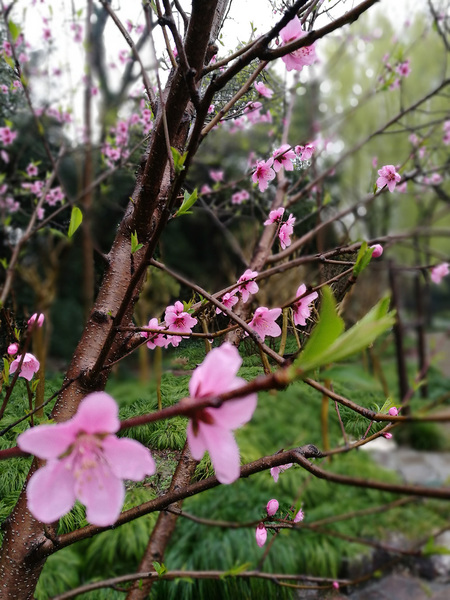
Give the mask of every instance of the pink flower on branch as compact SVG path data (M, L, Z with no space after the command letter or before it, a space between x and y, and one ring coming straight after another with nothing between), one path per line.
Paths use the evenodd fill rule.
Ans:
M283 250L291 245L291 236L293 233L293 228L296 218L291 214L288 219L280 228L278 235L281 246Z
M373 258L377 258L381 256L383 253L383 246L379 244L375 244L375 245L369 247L373 250L372 255Z
M39 370L40 364L34 355L30 353L26 353L23 360L20 371L19 376L24 378L30 382L34 375ZM22 356L23 355L19 355L10 365L10 373L14 374L19 367Z
M18 437L18 445L21 449L47 461L46 465L35 472L28 483L27 492L29 510L35 518L45 523L52 523L70 511L77 499L85 504L87 520L96 526L107 526L113 524L119 516L125 496L124 478L139 481L156 471L155 463L148 449L135 440L125 438L119 439L114 435L120 428L117 403L105 392L96 392L86 396L81 403L75 416L68 421L55 425L42 425L29 429Z
M299 510L294 517L293 522L296 523L300 522L304 520L304 514L302 510L303 509L299 509Z
M315 44L300 48L286 55L281 57L288 71L294 70L301 71L304 66L313 64L317 59L315 48ZM280 36L282 39L284 45L299 39L305 36L307 32L303 31L301 23L296 15L280 32Z
M28 323L28 327L36 326L37 327L42 327L45 317L43 313L34 313L28 320L27 325Z
M449 263L441 263L431 269L431 278L434 283L439 284L440 284L442 279L449 274Z
M257 161L256 165L256 169L252 176L252 182L257 183L261 192L265 191L268 187L268 183L275 178L275 172L272 167L274 161L273 156L266 161Z
M258 284L254 281L251 280L258 275L258 272L247 269L239 279L237 283L241 285L235 290L241 294L242 302L245 303L249 300L250 294L254 294L258 292L259 288Z
M276 467L271 468L270 473L273 478L275 483L277 482L279 477L280 473L292 467L294 463L290 463Z
M280 308L269 309L266 307L258 307L255 312L253 318L250 322L249 325L261 338L263 342L266 336L273 337L278 337L281 333L281 329L275 321L281 315L282 309Z
M167 307L165 313L165 324L169 330L178 332L181 334L190 334L192 329L197 323L197 319L190 316L188 312L184 311L184 305L178 300L175 304Z
M378 172L379 177L376 182L378 189L380 189L387 185L390 192L393 192L395 188L397 183L399 183L401 179L401 174L397 173L395 167L392 165L384 165Z
M263 547L266 542L267 538L267 530L262 522L257 525L255 537L256 535L256 540L257 544L259 547Z
M224 304L227 308L232 309L232 308L238 301L239 300L235 293L235 291L224 294L224 295L221 300L222 304ZM216 309L216 314L220 314L223 312L218 306Z
M273 169L278 173L283 166L287 171L293 171L294 166L292 161L295 160L296 156L295 152L291 148L289 144L283 144L281 147L273 151L273 156L274 160L273 165Z
M254 85L255 88L261 96L265 97L270 99L273 95L274 91L269 88L262 82L255 82Z
M296 297L302 297L292 305L292 309L293 307L294 321L295 325L306 326L306 319L310 318L311 310L309 304L315 300L318 296L318 292L313 292L305 296L306 289L306 285L304 283L297 288Z
M280 223L284 213L285 209L284 207L280 207L280 208L270 211L268 219L264 222L264 226L267 226L276 223Z
M147 344L148 349L153 349L158 346L159 347L166 348L170 342L163 334L158 334L142 331L141 336L148 339ZM147 327L153 329L164 330L164 327L158 323L158 318L153 318L149 320Z
M278 510L279 506L278 500L274 499L270 499L267 504L266 509L268 516L272 516L275 515Z
M189 401L192 406L192 415L187 427L187 438L192 456L196 460L200 460L208 450L219 483L229 484L239 478L240 470L239 450L232 431L248 422L252 416L257 404L257 394L253 393L238 399L227 402L216 408L210 407L196 410L195 405L197 401L213 398L220 394L241 387L246 381L236 376L242 362L241 358L236 348L229 343L225 343L220 347L209 352L203 362L194 372L189 384L190 397Z

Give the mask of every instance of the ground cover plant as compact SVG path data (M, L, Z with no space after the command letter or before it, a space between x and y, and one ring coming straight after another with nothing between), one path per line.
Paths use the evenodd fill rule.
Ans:
M0 89L1 347L0 445L1 595L6 598L110 598L289 597L306 587L332 592L359 583L346 572L348 563L379 548L395 559L438 552L434 538L445 529L449 487L410 484L376 466L362 449L376 439L410 441L420 448L446 449L436 425L448 421L448 389L426 340L435 315L448 301L448 151L450 128L448 109L448 14L437 0L408 17L401 34L372 0L351 6L319 0L257 3L262 13L242 22L242 7L229 0L157 1L117 8L107 0L63 3L57 12L50 2L2 3ZM391 548L391 531L410 539L411 548Z

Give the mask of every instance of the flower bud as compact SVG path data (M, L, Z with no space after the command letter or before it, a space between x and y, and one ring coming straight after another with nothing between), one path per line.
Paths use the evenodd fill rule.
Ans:
M332 585L333 588L337 590L340 587L338 582L336 581L334 581Z
M17 343L13 343L9 345L7 351L8 355L13 355L17 354L19 348Z
M392 434L388 432L384 433L383 432L383 436L387 439L391 439L392 438Z
M296 514L294 517L294 523L297 523L303 521L304 517L304 514L301 508Z
M372 255L373 258L377 258L381 256L383 253L383 248L380 244L376 244L372 246L369 247L373 250Z
M396 407L391 407L388 412L389 415L392 416L398 416L398 411Z
M37 319L37 325L38 327L42 327L45 318L43 313L34 313L30 318L28 321L28 325L29 327L33 326Z
M266 508L268 516L274 516L277 511L279 507L279 502L275 499L271 499L267 504Z
M259 547L263 547L267 539L267 530L263 524L264 523L259 523L259 524L256 529L256 541Z

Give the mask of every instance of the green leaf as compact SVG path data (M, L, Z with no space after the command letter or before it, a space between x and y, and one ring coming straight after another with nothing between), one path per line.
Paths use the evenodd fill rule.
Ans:
M4 51L3 53L3 57L6 63L13 69L15 68L15 63L12 57L9 57Z
M16 24L12 21L9 21L8 26L14 43L15 42L19 36L21 32L21 28Z
M8 262L6 258L2 258L0 259L0 263L6 271L8 268Z
M9 365L10 367L8 360L5 358L3 358L4 367L3 374L3 380L6 386L7 385L9 384Z
M435 554L439 554L446 555L450 554L450 549L444 546L438 546L434 544L434 539L431 535L426 544L422 550L422 555L427 556Z
M131 253L133 254L143 247L143 244L138 242L137 232L135 230L135 232L131 234Z
M377 184L375 183L373 187L373 194L376 194L377 190Z
M188 210L194 205L198 198L198 193L197 188L190 195L186 190L184 193L184 199L182 204L176 213L176 216L180 216L183 214L192 214L192 211Z
M330 288L327 286L323 288L322 295L319 319L317 324L314 328L310 337L304 349L293 365L303 369L305 365L318 363L319 364L326 364L319 359L337 339L344 330L344 323L337 313L335 300Z
M166 566L162 563L161 564L155 561L152 564L159 577L160 577L166 573L168 571L167 570Z
M360 249L358 253L357 259L353 269L353 276L357 278L360 274L367 266L370 262L372 257L373 249L368 247L368 243L364 241L361 245Z
M68 233L68 237L71 238L81 224L83 219L83 216L81 210L77 207L73 207L71 212L71 216L69 228Z
M338 329L338 323L342 321L337 314L334 299L330 291L325 292L325 287L318 324L313 330L311 337L304 350L297 359L293 366L304 371L310 371L333 362L338 362L362 350L368 346L380 335L392 327L395 322L395 311L388 311L390 300L386 297L376 304L363 318L347 331L341 335Z
M241 573L247 571L251 566L251 562L246 562L248 563L243 563L242 565L238 565L233 567L227 571L226 571L221 575L221 579L226 577L229 576L235 576Z
M185 152L182 156L176 148L172 147L171 146L172 158L173 156L174 167L176 175L180 174L183 169L184 171L184 163L187 157L187 152Z

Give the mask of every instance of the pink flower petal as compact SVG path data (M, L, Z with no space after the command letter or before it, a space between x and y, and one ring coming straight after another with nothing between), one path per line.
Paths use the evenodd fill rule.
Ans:
M28 507L32 515L37 519L45 523L51 523L58 520L72 508L75 502L74 480L74 476L72 472L66 468L66 463L63 461L49 461L45 467L39 469L34 473L29 482L27 488Z
M102 433L114 433L120 429L120 422L118 416L118 407L113 398L104 392L94 392L85 397L83 401L81 402L77 413L72 420L79 430L89 434Z
M106 437L102 442L102 446L105 457L109 464L111 469L115 476L121 479L130 479L136 481L140 481L147 475L153 475L156 471L156 465L148 449L137 441L126 438L118 438L112 435Z
M246 423L251 419L257 404L257 394L253 393L239 400L234 400L226 402L219 408L208 409L211 413L215 421L223 427L230 429L235 429L240 427ZM229 388L230 390L235 389L246 383L242 378L236 378L237 385Z
M18 436L17 443L20 449L30 453L42 459L53 459L58 457L64 453L75 440L78 429L70 422L53 425L43 425L31 428Z
M208 449L215 472L217 478L220 483L229 484L238 479L240 474L240 459L239 450L236 441L232 432L221 427L199 423L199 436L202 436Z
M190 396L194 398L203 398L216 395L229 390L234 383L236 378L235 375L242 363L242 360L236 348L229 343L228 342L208 353L202 364L194 372L190 381L189 386Z
M76 483L76 495L81 502L86 505L86 517L88 521L94 525L101 526L107 526L113 524L119 517L125 496L125 490L123 482L114 475L107 465L97 463L90 469L86 469L82 471L79 478Z

